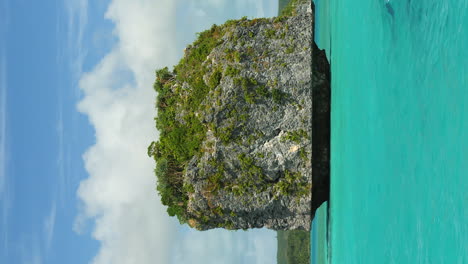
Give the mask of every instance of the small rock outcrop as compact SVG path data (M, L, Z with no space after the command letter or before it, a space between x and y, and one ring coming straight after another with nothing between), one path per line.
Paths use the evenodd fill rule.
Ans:
M215 228L244 229L265 227L276 230L309 229L315 209L328 198L329 170L329 69L324 53L318 49L313 40L313 7L309 1L302 1L291 15L276 18L228 21L225 25L216 26L200 35L200 39L186 49L184 58L172 73L166 69L159 71L155 87L158 92L158 116L156 120L157 127L161 132L160 140L151 144L147 153L155 158L157 165L155 171L158 177L158 190L171 215L177 215L180 220L199 230L205 230ZM313 137L317 134L317 140L327 140L326 132L314 132L328 123L328 142L319 142L313 148ZM328 101L323 103L313 99L312 92L319 94L318 99ZM313 66L313 59L320 63L318 67ZM313 120L315 113L320 114L321 118Z

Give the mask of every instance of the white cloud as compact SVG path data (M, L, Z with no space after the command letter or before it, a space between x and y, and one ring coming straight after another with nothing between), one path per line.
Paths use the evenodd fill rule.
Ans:
M74 179L73 176L77 174L73 170L70 155L73 149L73 145L72 141L76 139L76 128L78 113L68 114L75 109L66 103L71 95L76 101L81 97L81 92L78 87L78 82L83 72L83 66L87 53L85 42L85 33L88 21L88 0L66 0L57 2L57 9L63 9L65 12L58 12L56 19L56 29L57 43L61 43L56 51L56 62L60 70L57 75L56 80L58 87L63 86L72 91L72 93L66 92L66 89L58 89L57 94L57 102L58 106L56 126L57 150L57 155L56 164L58 173L55 196L59 207L65 207L66 200L70 198L74 193L71 186Z
M57 192L58 194L58 199L62 208L63 206L64 208L66 199L65 198L67 192L67 188L70 184L69 183L69 178L67 175L69 169L66 165L65 157L66 153L66 147L67 145L65 141L65 136L63 111L62 107L63 107L62 99L60 97L59 102L58 119L56 128L58 145L57 163L58 171L58 175L59 175L57 184L58 188Z
M7 82L6 63L6 59L1 50L0 52L0 197L2 197L6 187L7 177L6 170L7 152L6 154L7 138L7 103Z
M0 42L0 200L2 200L6 189L7 179L6 171L7 153L7 84L7 72L6 45L6 41L5 41L9 23L9 2L5 0L1 0L0 3L0 39L2 39L2 42Z
M173 250L173 255L172 264L182 263L201 264L219 264L217 263L230 264L246 263L267 264L276 263L276 256L277 242L275 238L276 233L265 229L252 231L230 231L218 229L201 232L191 230L186 233L179 239L179 243Z
M93 261L94 264L159 263L169 263L173 257L172 250L180 244L181 251L176 257L187 261L178 263L195 263L197 257L207 263L219 263L209 259L210 255L217 256L203 247L196 252L190 246L210 244L226 259L244 258L250 259L252 263L266 263L258 252L251 251L251 255L243 256L248 248L271 253L273 245L263 249L262 243L254 243L260 238L265 239L265 244L275 236L272 231L248 232L244 234L224 231L198 232L190 231L190 236L178 235L181 228L174 218L169 218L155 191L155 179L153 174L154 162L146 156L146 149L149 143L157 138L153 119L155 114L152 84L154 80L154 70L161 67L174 65L181 55L184 44L178 43L181 28L176 26L182 18L177 16L181 7L192 8L189 12L193 14L201 5L185 3L187 1L159 0L112 0L105 16L115 24L114 33L118 42L107 55L89 72L82 75L79 85L84 96L78 105L79 111L87 115L95 131L96 143L86 151L83 157L89 177L81 182L77 194L82 204L81 214L77 218L76 231L89 219L94 222L93 237L100 241L100 249ZM215 16L218 21L208 21L197 22L190 26L198 30L202 27L219 21L222 12L218 11ZM204 9L207 14L212 13L215 7L226 6L228 1L212 0L211 10ZM184 41L192 38L184 35ZM191 36L195 36L195 31L191 31Z
M0 212L1 220L0 218L2 230L0 233L2 236L1 241L4 252L8 252L8 233L9 235L8 225L9 211L11 207L11 188L7 173L8 156L7 127L7 67L6 69L7 64L5 54L3 47L0 47L0 202L2 209Z
M67 15L68 20L66 22L67 42L67 51L71 53L66 55L73 59L71 65L68 65L73 75L74 79L78 79L82 72L83 63L87 52L83 44L84 37L84 33L86 28L88 17L88 0L65 0L64 4Z
M44 220L43 225L43 226L45 245L46 250L49 250L51 245L54 234L55 227L56 211L56 204L57 203L53 202L51 209L49 213Z
M26 235L21 235L20 239L19 237L20 243L16 246L19 247L21 259L21 263L24 264L42 264L43 262L43 258L41 250L41 244L39 241L38 237L35 235Z

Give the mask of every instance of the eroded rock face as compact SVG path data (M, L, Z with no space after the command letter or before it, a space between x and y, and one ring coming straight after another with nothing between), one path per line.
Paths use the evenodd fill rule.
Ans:
M207 60L213 70L205 75L205 80L209 79L214 69L222 68L223 73L229 66L240 71L233 76L222 76L218 86L206 99L206 104L213 106L204 114L206 122L213 122L218 132L209 130L204 145L207 150L201 157L194 157L186 170L185 183L194 187L194 192L189 195L188 210L192 217L192 225L201 230L219 227L238 229L258 228L265 227L276 230L301 229L309 230L311 221L312 157L312 107L311 73L313 32L312 27L313 14L310 5L304 5L298 8L297 15L276 23L274 19L260 20L250 26L233 28L232 35L226 34L224 43L213 50ZM227 53L240 54L240 58L233 62L229 61ZM229 40L233 36L237 38L236 42Z
M207 129L202 144L200 154L193 157L188 163L183 174L183 187L187 192L186 217L189 225L200 230L216 228L239 229L259 228L264 227L276 230L289 230L296 229L309 230L314 211L328 196L327 180L321 177L329 177L329 92L330 79L328 63L323 52L319 51L313 40L313 6L308 2L298 6L294 16L268 19L242 20L224 29L221 39L202 64L206 71L202 80L211 88L195 115ZM317 148L312 146L313 129L318 129L325 124L328 128L328 142L318 142ZM185 91L192 89L188 83L176 81L173 87L183 96ZM187 112L177 111L176 122L185 123ZM328 101L323 103L313 100L313 93L321 94L318 98ZM326 140L326 131L317 134L317 140ZM312 151L318 153L314 155L318 162L313 165ZM313 114L322 115L317 121L313 121ZM313 59L319 62L318 66L313 65ZM190 47L185 53L191 53ZM318 186L313 186L317 179ZM313 177L312 171L318 175Z

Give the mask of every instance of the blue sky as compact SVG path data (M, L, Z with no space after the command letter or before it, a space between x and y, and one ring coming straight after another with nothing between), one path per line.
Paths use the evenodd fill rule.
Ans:
M146 156L146 145L157 137L152 120L154 114L152 85L155 68L174 65L181 58L183 48L194 39L195 33L231 18L269 16L276 14L277 0L243 0L235 1L213 0L128 0L98 1L74 0L52 1L0 0L0 253L0 263L246 263L273 263L276 255L275 233L270 231L232 232L218 230L201 233L179 226L174 219L168 217L154 190L153 163Z

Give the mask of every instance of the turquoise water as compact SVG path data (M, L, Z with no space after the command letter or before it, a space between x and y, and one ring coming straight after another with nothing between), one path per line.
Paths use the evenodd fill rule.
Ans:
M324 203L316 212L315 218L312 223L311 236L311 263L315 264L328 263L328 236L327 238L328 232L328 203Z
M330 22L330 58L332 65L332 125L331 180L329 262L334 263L468 263L468 0L390 0L394 15L390 15L382 0L329 0L329 17L320 20Z

